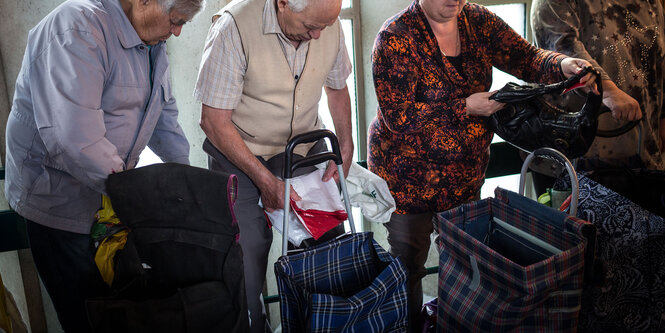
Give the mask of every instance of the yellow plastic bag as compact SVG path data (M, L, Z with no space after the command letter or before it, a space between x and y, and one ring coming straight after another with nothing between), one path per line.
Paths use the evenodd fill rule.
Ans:
M1 276L0 277L0 332L3 330L8 333L27 333L28 331L25 323L23 320L15 300L11 292L5 288Z
M95 256L95 262L104 281L111 287L114 277L114 256L117 251L123 249L126 243L128 232L127 228L123 226L113 210L110 199L104 195L102 197L102 208L96 214L96 222L91 233L96 245L98 244Z

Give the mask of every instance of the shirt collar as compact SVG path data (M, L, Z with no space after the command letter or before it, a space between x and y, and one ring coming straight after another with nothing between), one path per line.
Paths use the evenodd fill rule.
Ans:
M116 27L118 38L121 44L125 48L132 48L140 45L144 45L144 43L140 38L121 7L119 0L100 0L103 6L110 12Z
M263 12L263 34L277 34L280 39L285 43L290 43L290 41L282 31L279 25L277 18L277 13L275 5L276 0L266 0ZM301 42L298 48L309 44L310 40Z
M275 0L266 0L266 3L264 7L263 14L263 33L266 34L274 33L275 34L282 34L281 28L278 23L275 5Z

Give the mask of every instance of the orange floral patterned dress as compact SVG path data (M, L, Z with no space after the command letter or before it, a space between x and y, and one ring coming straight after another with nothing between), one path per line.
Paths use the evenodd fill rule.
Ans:
M493 133L486 127L485 118L466 115L466 98L474 93L488 91L492 83L492 65L529 82L549 83L562 80L559 63L565 57L561 54L536 48L521 37L502 20L484 7L476 4L467 3L458 18L461 46L463 75L441 54L435 37L417 0L385 23L378 34L372 55L374 83L379 105L377 115L369 127L368 168L386 180L397 203L397 213L408 214L443 211L472 200L481 188L489 158L489 147Z

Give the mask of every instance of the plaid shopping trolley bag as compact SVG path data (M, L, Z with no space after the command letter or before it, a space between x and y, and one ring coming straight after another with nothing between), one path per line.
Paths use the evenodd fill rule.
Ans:
M351 234L307 250L298 254L280 257L275 265L275 271L278 284L282 324L282 331L288 332L406 332L407 322L406 270L402 263L384 250L373 239L372 232Z
M309 248L299 253L287 255L288 237L283 236L283 254L275 264L275 272L279 293L282 330L287 332L405 332L407 327L407 317L406 270L401 262L382 249L374 239L372 233L355 233L345 182L341 180L340 185L344 199L352 233ZM343 174L341 156L338 143L333 133L327 130L320 130L296 136L286 146L284 174L285 186L285 216L288 215L289 189L292 173L297 168L332 160L337 164L339 174ZM317 141L325 138L329 140L332 151L317 154L292 162L293 148L298 144ZM288 235L288 224L285 217L283 235Z
M594 227L586 222L536 202L516 193L496 188L495 197L469 203L436 215L434 219L435 228L438 232L437 243L440 255L438 298L437 332L574 332L577 328L585 271L585 261L592 261L593 253L587 247L595 232ZM536 153L542 153L540 148Z

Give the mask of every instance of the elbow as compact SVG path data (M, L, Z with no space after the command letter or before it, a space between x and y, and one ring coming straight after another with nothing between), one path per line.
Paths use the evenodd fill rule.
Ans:
M204 133L208 134L211 127L211 121L209 113L203 108L199 122L200 129L201 128L202 129Z

